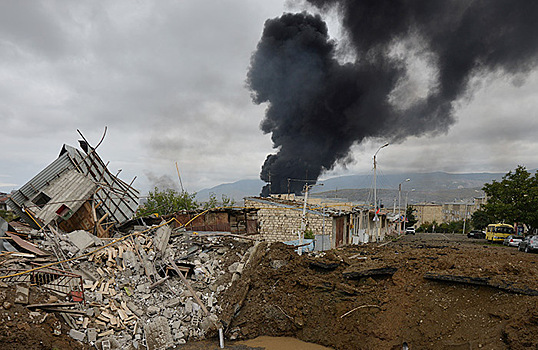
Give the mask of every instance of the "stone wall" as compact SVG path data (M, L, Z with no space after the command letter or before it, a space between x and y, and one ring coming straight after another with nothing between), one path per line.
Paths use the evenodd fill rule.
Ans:
M245 199L245 207L249 207L258 208L258 219L259 231L262 238L269 242L289 241L298 239L298 232L301 227L302 213L302 209L279 206L252 200ZM323 216L307 212L307 228L313 231L314 234L332 234L332 217L326 217L323 221ZM325 230L323 228L325 222Z

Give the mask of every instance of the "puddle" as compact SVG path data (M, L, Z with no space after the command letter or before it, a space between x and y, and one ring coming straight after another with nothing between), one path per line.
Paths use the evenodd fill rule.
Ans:
M246 345L250 347L260 347L266 350L332 350L331 348L325 347L317 344L305 342L295 338L289 337L276 337L262 336L257 338L239 342L236 344L241 344Z

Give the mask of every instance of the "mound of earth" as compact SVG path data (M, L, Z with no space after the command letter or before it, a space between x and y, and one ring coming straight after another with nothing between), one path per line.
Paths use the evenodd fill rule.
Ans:
M538 270L536 264L538 255L519 252L515 248L472 242L460 235L440 235L430 234L405 237L395 242L348 247L323 253L299 256L285 244L259 244L240 278L225 293L221 318L226 326L226 336L233 338L253 338L261 335L278 336L291 336L337 349L402 349L402 344L407 343L410 349L521 349L538 348Z

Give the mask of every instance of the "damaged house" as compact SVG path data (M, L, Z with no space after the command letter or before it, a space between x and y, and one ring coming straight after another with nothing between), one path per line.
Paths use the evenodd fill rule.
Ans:
M58 158L50 164L19 189L13 192L6 204L28 224L37 230L53 223L65 232L77 230L85 230L93 233L99 237L107 237L110 229L116 224L131 219L138 206L139 191L132 187L132 182L128 184L111 173L94 148L84 141L80 141L81 150L64 144Z
M232 234L250 235L254 235L258 233L257 210L250 208L216 208L205 211L196 210L190 211L178 212L175 216L177 223L190 223L184 227L190 231L212 232L228 232ZM178 224L178 226L183 226Z
M389 226L388 213L383 210L376 214L374 210L367 208L340 206L329 203L321 203L317 204L308 204L308 208L305 212L306 228L313 233L315 240L315 250L323 250L335 248L350 244L361 244L376 241L383 241L387 235L392 233ZM296 240L303 220L302 209L304 202L294 199L282 198L278 194L268 198L252 197L245 198L245 207L258 209L258 223L260 238L269 242L283 242Z

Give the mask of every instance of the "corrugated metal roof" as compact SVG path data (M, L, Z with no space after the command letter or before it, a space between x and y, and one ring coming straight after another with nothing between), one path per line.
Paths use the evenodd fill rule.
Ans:
M7 203L16 214L24 218L27 223L36 226L32 219L24 211L25 206L34 210L37 217L48 223L56 214L57 207L46 206L41 210L31 201L42 192L51 198L51 203L72 200L80 200L77 210L91 192L98 188L102 189L94 196L96 200L104 203L99 207L109 214L109 218L120 223L131 219L138 206L139 191L110 173L105 164L94 150L86 153L68 145L63 145L59 157L40 172L18 190L13 193ZM73 207L68 205L72 210L76 211Z
M77 168L97 183L103 190L96 193L96 197L104 202L102 207L109 215L109 217L121 222L131 219L138 206L139 191L110 173L96 152L84 153L72 147L65 145L64 148L70 156Z
M42 209L34 205L31 209L44 224L47 224L59 216L56 212L62 205L65 205L75 213L97 188L96 184L84 175L73 169L65 172L58 178L52 181L48 187L43 188L42 192L50 198L50 202L45 205Z

